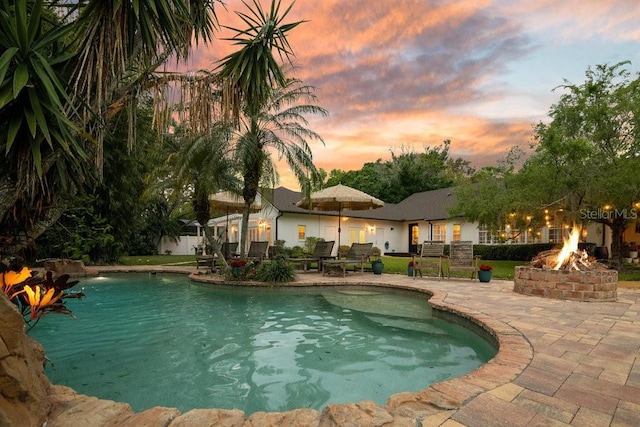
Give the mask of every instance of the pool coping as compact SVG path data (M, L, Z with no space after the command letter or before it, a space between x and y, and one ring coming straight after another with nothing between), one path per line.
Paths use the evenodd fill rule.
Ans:
M604 394L601 400L596 397L588 401L582 396L568 393L576 388L576 381L588 382L585 372L594 370L588 362L577 361L576 354L583 350L579 340L588 341L589 337L558 323L556 330L546 321L560 313L568 318L601 318L600 310L618 313L607 315L615 321L640 324L640 291L622 291L619 303L572 303L548 301L512 293L513 281L493 281L487 284L458 279L452 280L432 278L413 280L401 275L353 274L344 279L309 273L298 274L299 280L286 286L381 286L421 292L430 295L429 302L435 309L460 316L480 326L495 338L499 347L496 356L479 368L459 377L433 384L418 392L403 392L390 396L385 406L368 401L346 404L329 404L320 412L308 408L285 412L257 412L245 418L243 411L211 409L189 411L182 415L174 408L155 408L127 416L127 422L134 423L151 417L168 419L171 425L198 425L188 423L196 414L225 421L221 425L354 425L527 425L531 423L580 424L586 420L610 419L606 426L614 419L640 421L640 379L640 344L636 350L638 362L629 359L620 370L628 372L627 385L612 385L612 372L605 367L600 369L604 387L599 393ZM188 273L193 280L203 283L226 283L218 276L202 274L195 269L163 267L123 267L97 268L91 273L143 272ZM544 377L539 371L541 365L553 371L564 369L553 389L545 390L531 377L532 373ZM555 355L559 336L563 341L574 342L577 350ZM619 406L599 409L614 392ZM234 286L266 286L262 284L233 282ZM640 335L640 331L632 334L634 346ZM558 340L549 346L549 335ZM566 311L567 307L577 308L574 312ZM598 350L599 340L591 346ZM572 358L572 365L562 358ZM604 363L599 358L591 364ZM619 396L621 390L625 391L624 397Z

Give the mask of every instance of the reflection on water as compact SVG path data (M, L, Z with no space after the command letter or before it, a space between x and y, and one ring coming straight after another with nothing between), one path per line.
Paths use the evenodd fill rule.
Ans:
M476 368L495 355L495 350L490 345L464 328L433 318L425 297L421 295L380 291L229 289L194 285L182 276L150 276L140 275L115 275L107 280L87 279L82 281L87 299L68 303L79 319L75 320L62 316L48 316L33 330L33 334L45 347L54 366L46 369L51 382L67 385L82 393L130 403L137 412L155 406L176 407L182 411L200 407L240 408L248 415L257 411L282 411L303 407L322 409L326 404L371 400L383 404L390 395L402 391L417 391L434 382L461 375Z

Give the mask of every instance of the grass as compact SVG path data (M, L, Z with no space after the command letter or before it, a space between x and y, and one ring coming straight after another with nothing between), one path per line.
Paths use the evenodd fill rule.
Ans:
M498 279L503 279L512 280L514 276L514 272L515 266L528 264L526 262L510 261L485 261L481 263L493 266L493 272L492 277ZM383 271L387 273L407 274L408 262L412 259L407 257L387 257L383 256L382 260L385 266ZM470 273L466 272L452 272L451 277L470 277ZM433 269L423 273L423 274L437 276L437 269Z
M150 255L148 256L129 256L121 257L120 264L131 266L140 265L172 265L195 266L196 264L194 255ZM513 280L515 267L519 265L526 265L526 262L518 261L482 261L483 264L487 264L493 266L493 278L509 280ZM412 259L407 257L395 257L383 256L381 258L384 264L384 273L391 274L407 274L408 262ZM625 265L624 271L619 273L619 281L640 281L640 268L636 265ZM460 272L453 272L452 277L467 277L470 273ZM435 269L426 271L425 275L437 276L437 271Z
M120 258L119 262L123 265L131 266L142 265L173 265L196 266L195 255L149 255L147 256L125 256Z
M148 256L129 256L121 257L120 264L131 266L140 265L173 265L196 266L194 255L150 255ZM500 279L513 279L515 265L524 265L524 262L504 261L492 261L484 263L494 266L493 277ZM393 257L383 256L382 260L384 264L384 272L390 274L407 274L407 270L408 262L412 259L405 257ZM470 273L458 272L454 272L451 276L464 277ZM429 275L437 275L436 269L425 272L424 274Z

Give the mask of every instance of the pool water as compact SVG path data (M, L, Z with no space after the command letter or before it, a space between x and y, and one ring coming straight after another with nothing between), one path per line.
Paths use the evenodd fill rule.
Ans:
M194 408L239 408L249 415L257 411L283 411L305 407L321 410L327 404L372 400L382 405L394 393L420 390L435 382L458 376L477 368L496 354L495 348L486 341L463 327L433 317L425 295L374 288L235 288L198 284L181 275L120 274L111 276L82 279L77 288L83 288L87 298L66 302L78 319L58 315L46 316L30 333L44 345L49 360L45 373L52 383L66 385L83 394L129 403L137 412L156 406L175 407L184 412Z

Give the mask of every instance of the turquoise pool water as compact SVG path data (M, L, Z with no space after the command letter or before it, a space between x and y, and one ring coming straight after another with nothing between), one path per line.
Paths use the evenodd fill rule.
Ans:
M197 284L180 275L119 274L106 277L86 278L76 287L85 289L86 299L67 302L78 319L55 315L45 317L30 333L44 345L50 362L45 372L52 382L69 386L81 393L128 403L138 412L154 406L176 407L184 412L194 408L239 408L249 415L257 411L284 411L305 406L321 410L326 404L372 400L382 405L395 392L420 390L432 383L458 376L477 368L495 355L496 351L488 342L463 327L433 317L425 295L374 288L308 288L304 289L234 288Z

